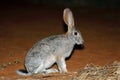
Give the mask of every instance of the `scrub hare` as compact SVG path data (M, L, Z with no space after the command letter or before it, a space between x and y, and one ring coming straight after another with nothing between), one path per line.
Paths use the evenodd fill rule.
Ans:
M84 43L83 39L79 30L75 28L73 15L70 9L69 8L65 8L67 9L64 9L63 13L63 17L64 21L68 26L68 32L67 30L66 34L60 35L51 36L42 40L37 42L28 52L25 59L25 64L26 72L22 71L23 70L18 70L16 71L18 75L28 76L33 75L38 73L43 74L54 73L59 71L61 73L67 73L66 65L65 60L65 58L69 57L73 49L75 44L80 45ZM55 62L58 66L58 70L56 69L52 69L50 68Z

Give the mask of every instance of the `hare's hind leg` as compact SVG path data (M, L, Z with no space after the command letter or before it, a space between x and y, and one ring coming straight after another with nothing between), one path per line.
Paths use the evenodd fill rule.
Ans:
M34 69L34 73L37 74L37 73L44 74L55 73L59 71L56 69L45 69L43 65L40 65L35 71Z
M44 74L55 73L59 71L56 69L50 69L48 68L52 66L51 65L55 62L54 61L50 62L50 60L45 62L44 61L42 62L41 63L39 67L34 70L34 73L37 74L37 73Z
M42 63L39 67L34 70L34 72L35 74L40 73L42 73L44 69L45 69L43 64Z

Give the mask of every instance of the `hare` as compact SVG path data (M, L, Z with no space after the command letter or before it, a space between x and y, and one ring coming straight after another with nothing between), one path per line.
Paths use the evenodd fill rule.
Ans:
M74 22L74 18L72 12L69 8L65 8L67 9L64 9L63 14L63 19L65 23L66 23L68 27L68 31L64 34L60 35L57 35L51 36L42 40L37 42L28 52L25 59L25 64L26 72L21 70L17 70L16 72L18 75L29 76L40 73L41 74L46 74L59 72L62 73L67 73L67 71L65 59L70 56L75 44L80 45L82 45L84 41L79 30L75 28ZM58 71L57 69L52 69L51 66L56 63L58 67Z

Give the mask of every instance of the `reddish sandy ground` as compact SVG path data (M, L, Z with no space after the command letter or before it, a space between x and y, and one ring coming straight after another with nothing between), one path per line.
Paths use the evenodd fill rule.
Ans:
M19 76L14 72L18 69L24 69L24 58L27 52L32 46L34 43L42 39L51 35L54 35L61 34L65 33L64 29L62 16L62 12L64 8L56 7L44 7L38 6L40 7L25 6L27 7L7 7L1 8L0 13L0 79L5 80L11 80L21 78L29 78L27 77L23 77ZM52 76L32 77L30 78L35 79L53 79L57 80L61 79L61 75L63 77L69 77L73 75L77 72L81 70L86 64L93 63L99 65L104 65L110 63L111 63L116 60L120 62L120 14L119 9L87 9L79 8L75 7L77 8L71 8L74 14L75 18L75 22L77 27L81 32L85 42L85 48L81 50L79 49L75 49L71 57L67 62L67 66L69 73L63 75L59 73L55 74Z

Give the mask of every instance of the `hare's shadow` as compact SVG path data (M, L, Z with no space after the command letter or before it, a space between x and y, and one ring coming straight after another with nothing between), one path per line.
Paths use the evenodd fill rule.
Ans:
M63 28L64 32L67 32L68 31L68 27L67 24L64 23L64 20L63 23Z
M73 54L75 49L79 50L83 50L85 48L84 45L75 45L72 51L70 56L67 58L65 59L69 60Z

